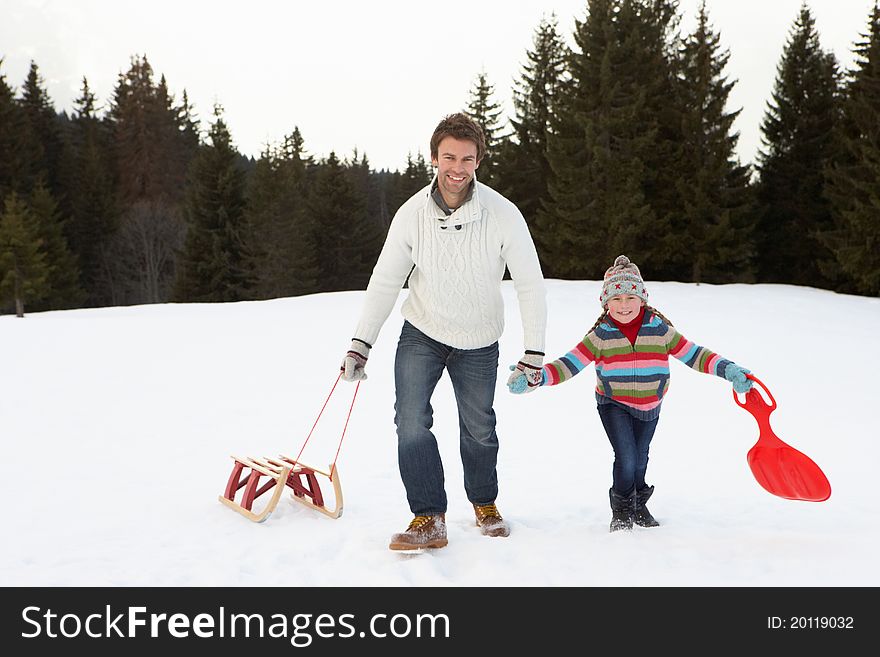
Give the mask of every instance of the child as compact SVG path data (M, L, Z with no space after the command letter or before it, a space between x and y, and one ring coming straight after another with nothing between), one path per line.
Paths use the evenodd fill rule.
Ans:
M658 420L662 400L669 386L668 356L672 355L699 372L717 375L731 382L736 392L745 393L753 385L746 375L749 371L688 340L677 331L668 319L647 304L648 294L638 267L622 254L605 273L600 300L604 311L586 336L566 355L538 369L520 362L507 383L512 393L519 394L529 392L543 385L555 385L569 380L593 362L597 376L596 395L599 415L614 451L613 484L609 491L612 516L610 531L631 530L634 523L643 527L654 527L659 525L645 505L655 489L645 483L649 448Z

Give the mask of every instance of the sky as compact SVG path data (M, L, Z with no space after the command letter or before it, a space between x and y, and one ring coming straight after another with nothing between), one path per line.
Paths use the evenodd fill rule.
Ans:
M4 466L0 498L8 502L0 526L0 586L368 586L567 586L876 587L880 584L875 470L880 457L875 420L867 410L876 406L874 371L859 354L842 358L820 323L845 317L847 344L872 345L880 316L880 300L788 285L711 285L653 281L647 277L652 301L684 335L753 371L779 403L770 423L780 439L814 459L830 480L832 496L825 502L792 501L769 494L754 480L745 457L759 435L755 419L735 404L730 384L670 359L671 383L651 447L647 481L656 488L649 507L662 526L610 534L608 500L613 454L592 401L596 374L591 366L567 383L515 397L504 386L509 365L522 355L522 331L512 283L502 282L505 311L495 406L500 447L498 507L512 527L507 539L480 536L463 489L455 402L447 374L433 396L434 428L446 472L448 547L414 556L388 550L389 536L405 529L411 517L398 471L393 411L393 361L405 290L375 343L336 462L345 503L342 518L332 519L283 497L269 519L257 525L219 502L236 454L260 457L298 454L334 382L362 303L363 291L227 304L174 304L0 315L0 438ZM548 281L547 357L560 357L579 341L598 315L599 281ZM334 457L355 386L340 381L302 456L303 462L326 468Z
M484 71L508 117L513 115L511 95L542 17L556 12L561 33L571 45L575 20L585 18L586 0L494 0L448 5L397 0L330 0L306 3L254 0L244 3L228 0L155 0L147 5L131 0L0 0L0 56L7 82L17 89L24 81L32 59L38 65L57 110L71 110L85 77L101 102L108 103L119 74L128 69L132 55L146 54L157 75L164 74L178 100L185 88L205 129L215 103L221 104L238 150L257 157L267 144L279 143L298 126L308 152L316 156L366 154L373 169L403 169L408 154L427 153L431 131L444 115L463 109L477 76ZM739 82L731 93L729 110L743 109L734 127L741 134L738 153L742 162L753 162L760 145L760 125L785 42L802 0L707 0L710 18L732 56L726 74ZM812 0L809 4L816 19L823 47L832 51L846 68L852 65L852 45L865 30L873 0ZM684 31L692 29L700 0L681 0Z

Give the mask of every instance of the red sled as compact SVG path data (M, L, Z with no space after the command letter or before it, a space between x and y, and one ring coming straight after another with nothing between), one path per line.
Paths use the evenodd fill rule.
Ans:
M276 458L263 458L232 456L234 464L223 495L219 496L219 501L254 522L263 522L269 517L276 507L283 491L288 487L291 491L291 499L335 519L342 515L343 499L338 470L333 463L327 471L305 465L290 457L281 455ZM328 500L319 483L319 479L330 482L333 490L333 506L328 505ZM243 492L237 500L236 493L243 488ZM257 499L267 493L267 498Z
M746 376L763 389L771 401L769 406L754 385L745 395L745 401L741 403L735 391L733 395L736 403L750 412L755 418L759 427L759 438L747 455L748 464L757 482L766 490L772 494L787 499L819 502L827 500L831 494L831 486L826 476L816 463L804 454L781 440L773 431L770 425L769 415L777 408L777 403L767 387L758 379L750 374Z
M356 385L334 460L326 470L303 464L300 458L341 377L340 373L296 458L283 455L272 458L259 458L248 456L232 456L234 463L223 494L218 497L220 502L254 522L263 522L269 517L276 507L283 492L288 488L291 492L291 499L337 520L343 513L343 498L338 469L336 464L360 384ZM332 497L327 495L328 490L332 490ZM325 484L322 491L321 480ZM242 494L236 497L242 488Z

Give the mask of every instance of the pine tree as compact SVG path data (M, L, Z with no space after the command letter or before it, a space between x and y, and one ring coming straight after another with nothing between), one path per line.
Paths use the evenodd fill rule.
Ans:
M114 301L118 303L151 303L169 300L175 276L177 254L182 245L186 228L182 216L187 170L193 154L192 131L186 120L192 110L175 107L163 75L158 84L153 81L152 67L145 56L132 58L130 70L119 76L108 116L112 131L120 226L114 237L111 258L113 263Z
M550 200L538 214L537 229L544 257L545 275L570 278L592 278L600 275L617 254L626 253L654 272L667 259L659 235L665 234L666 226L651 207L646 195L653 182L647 164L657 144L658 127L648 99L641 61L648 30L639 4L633 0L590 0L586 20L576 22L575 41L579 51L572 52L549 143L548 157L551 167Z
M834 260L823 267L823 273L849 291L875 296L880 295L880 6L875 2L869 20L868 30L856 47L856 66L847 84L843 118L839 130L841 150L828 170L826 192L831 204L833 226L820 235L821 242L832 251Z
M376 235L364 223L366 200L356 187L353 178L347 168L332 151L328 157L313 168L306 212L316 221L317 229L316 242L319 272L319 286L321 291L333 291L365 288L364 272L375 264L375 259L368 263L366 255L373 250L368 243Z
M181 144L181 148L187 167L197 151L200 141L200 123L191 104L190 104L187 91L184 89L182 96L182 101L180 106L175 109L177 116L176 124L182 136Z
M306 168L312 161L304 152L302 135L296 127L292 134L286 136L281 147L267 147L256 164L248 185L247 205L245 215L250 237L248 252L255 278L254 295L258 298L270 298L308 294L318 291L318 269L316 247L316 227L310 215L305 211L306 195Z
M21 104L15 98L15 92L7 83L4 75L0 72L0 198L4 198L13 191L23 194L29 193L36 181L43 155L38 146L37 140L32 138ZM0 69L4 61L0 57Z
M494 86L489 84L486 72L481 72L477 77L473 87L470 91L468 104L465 112L480 126L483 132L487 150L486 154L479 164L477 177L481 182L494 188L498 186L500 182L497 178L497 162L502 143L506 137L501 132L500 118L502 113L501 106L493 100Z
M734 153L739 134L733 131L733 123L740 111L726 112L729 94L735 84L722 76L730 55L727 51L720 51L720 36L712 31L704 1L699 10L697 27L684 44L681 54L683 67L681 85L683 99L682 148L683 176L677 185L682 201L682 213L674 225L676 252L683 270L680 278L697 282L705 281L719 283L745 279L752 251L750 226L749 177L748 167L740 165Z
M390 209L392 205L397 206L395 199L398 197L402 175L399 171L392 172L386 169L382 169L374 173L375 183L378 198L377 215L380 224L386 231L391 222L393 215Z
M398 171L381 170L370 174L374 197L369 209L375 213L381 233L386 234L394 215L403 203L431 182L433 177L433 171L427 163L423 154L419 151L414 158L412 152L407 153L406 166L403 172Z
M105 123L97 117L96 99L84 77L81 96L76 100L70 128L69 146L70 160L65 177L68 181L66 185L70 199L71 216L65 230L70 248L79 263L81 284L86 295L84 303L89 306L109 305L113 302L112 285L108 278L110 270L109 253L111 240L118 227L118 219L110 153L110 134Z
M684 92L681 82L683 77L680 53L682 45L678 30L679 21L678 0L642 0L632 3L636 25L630 47L635 54L632 63L641 82L645 102L637 120L655 130L652 142L642 155L646 170L642 185L646 199L656 216L652 244L647 242L648 253L645 259L650 265L651 276L658 279L690 280L692 273L691 267L681 270L675 261L675 253L691 236L676 225L682 214L682 199L680 193L680 183L690 174L683 153L683 129L685 109Z
M13 89L9 87L2 71L3 59L0 57L0 199L5 199L7 195L18 188L15 180L16 174L21 168L16 160L18 155L17 140L21 130L19 115L20 111L15 102Z
M407 154L406 166L402 172L398 170L391 172L386 170L374 174L377 186L380 192L379 205L379 215L382 232L386 232L396 211L414 194L430 183L433 177L433 171L426 161L424 155L419 151L414 158L411 152Z
M365 289L382 247L387 230L387 226L378 210L380 203L380 196L377 179L372 172L366 154L359 155L355 148L352 158L343 162L354 193L365 201L361 213L353 212L351 218L355 233L355 242L354 246L357 250L357 266L349 283L350 289Z
M244 215L245 199L245 177L237 162L239 155L233 145L230 133L222 117L222 107L215 104L213 121L209 134L210 143L199 152L193 163L184 211L188 228L183 253L180 259L175 294L176 300L187 302L221 302L247 299L252 282L252 274L248 268L249 259L245 247L247 239Z
M307 211L307 171L314 161L305 152L303 138L297 126L293 132L284 139L281 151L280 171L286 184L281 187L285 191L281 196L282 207L290 228L287 270L289 278L284 290L285 295L300 295L311 294L320 290L320 270L317 249L319 227L317 221Z
M6 78L2 70L4 60L0 57L0 199L5 199L7 194L16 189L15 182L15 175L19 168L16 158L18 151L16 147L17 136L21 131L19 124L19 110L15 102L15 93L6 82Z
M71 253L64 235L63 222L56 202L48 188L41 181L32 193L29 204L30 214L35 222L48 269L48 292L39 302L35 303L35 310L66 309L78 307L85 298L79 283L79 271L75 256Z
M284 180L280 172L279 159L276 148L267 146L257 161L253 170L247 180L244 218L247 229L245 234L248 245L248 255L254 275L253 295L256 299L267 299L282 296L279 290L285 269L283 265L290 224L283 221L279 198Z
M62 160L62 143L58 118L45 88L45 84L36 63L32 61L22 92L22 96L19 103L23 111L25 148L29 156L25 164L28 180L26 187L30 193L42 181L56 199L60 198L62 189L59 172L59 166Z
M175 106L173 97L168 88L166 77L162 75L156 88L154 102L149 107L154 137L157 141L156 146L166 165L158 170L159 174L157 181L162 189L170 190L181 198L186 185L189 165L196 152L198 145L198 123L193 115L193 110L186 97L182 106Z
M158 134L168 123L160 120L157 124L158 106L162 104L153 76L152 67L145 56L132 58L130 70L120 75L114 90L108 117L113 128L117 175L121 200L129 204L145 199L155 199L171 194L173 190L163 189L163 183L170 160L160 150L160 144L167 143L167 136Z
M420 150L414 159L411 153L407 154L406 166L402 174L398 197L394 206L391 210L392 216L400 206L414 194L430 183L433 177L432 171Z
M553 13L550 18L542 19L534 34L533 49L526 53L527 61L515 86L513 103L516 117L511 120L514 138L508 142L499 164L503 186L499 191L516 204L530 226L542 261L547 260L541 237L535 229L538 210L549 201L549 182L551 174L548 152L554 118L565 78L565 64L568 51L558 30L557 18Z
M24 317L25 304L44 298L49 292L49 267L46 263L41 241L37 229L37 223L24 202L19 199L17 193L12 192L4 199L4 209L0 219L0 309L8 304L13 305L17 316Z
M819 268L819 262L832 259L831 252L819 242L818 235L827 231L832 223L829 202L824 196L824 171L835 149L834 136L840 110L837 65L834 55L821 49L814 19L808 7L803 5L790 33L778 69L773 94L761 126L764 147L759 154L760 179L757 188L759 215L757 229L759 281L823 287L830 284Z

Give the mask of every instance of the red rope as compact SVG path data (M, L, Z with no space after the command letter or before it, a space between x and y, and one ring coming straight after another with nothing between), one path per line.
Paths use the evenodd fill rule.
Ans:
M300 462L299 460L320 419L342 376L342 372L340 372L317 417L308 435L295 460L296 464ZM352 400L339 443L334 460L330 468L330 476L331 482L336 463L352 412L354 404L360 385L360 380L356 385Z
M341 445L344 438L351 415L360 384L360 379L356 385L351 404L349 410L336 453L335 457L330 469L330 476L331 482L335 470L335 466L341 449Z

